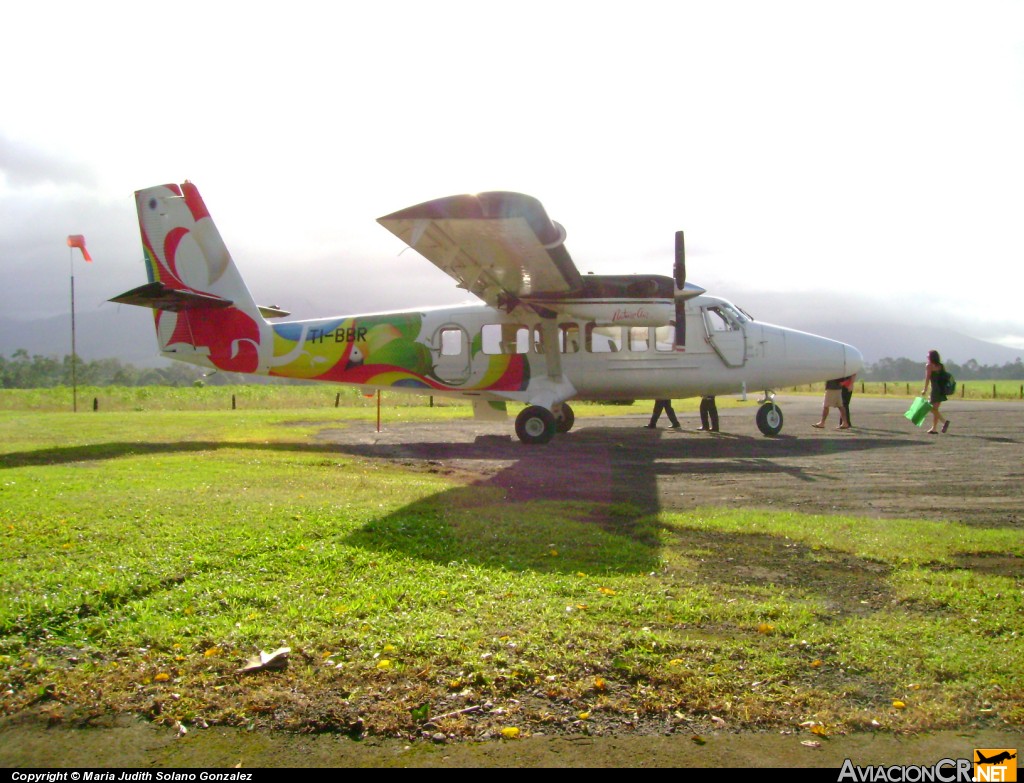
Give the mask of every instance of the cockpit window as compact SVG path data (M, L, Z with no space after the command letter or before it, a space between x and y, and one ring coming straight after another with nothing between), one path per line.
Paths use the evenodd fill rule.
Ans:
M707 319L711 331L730 331L742 329L744 324L752 320L738 308L726 302L706 307Z
M730 331L736 328L723 309L718 306L712 306L705 309L706 317L706 321L711 332L721 332Z

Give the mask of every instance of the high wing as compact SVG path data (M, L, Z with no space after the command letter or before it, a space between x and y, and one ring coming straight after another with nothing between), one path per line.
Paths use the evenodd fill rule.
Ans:
M489 192L480 194L452 196L426 202L380 218L378 222L454 279L458 285L495 307L511 309L522 299L569 296L584 288L583 279L564 246L565 229L550 219L539 201L527 195L509 192Z

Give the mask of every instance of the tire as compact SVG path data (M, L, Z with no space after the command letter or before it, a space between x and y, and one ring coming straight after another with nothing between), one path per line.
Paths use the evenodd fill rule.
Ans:
M776 436L781 432L783 425L783 416L780 407L772 403L766 403L759 408L756 415L756 422L759 429L766 437L772 437Z
M528 406L516 417L515 428L516 434L524 444L544 444L551 440L556 430L555 416L547 409L541 406Z
M555 417L555 427L557 433L565 433L570 431L573 427L575 418L573 409L566 403L561 404L561 414Z

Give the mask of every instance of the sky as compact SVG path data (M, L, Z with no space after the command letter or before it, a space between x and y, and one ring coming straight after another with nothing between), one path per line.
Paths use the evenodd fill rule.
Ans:
M507 190L531 194L567 229L566 247L582 272L671 274L675 230L686 230L688 279L770 321L785 324L789 315L941 326L1024 350L1024 2L689 2L467 2L455 1L366 3L288 2L67 3L38 0L5 9L0 90L0 317L29 319L66 313L69 275L74 274L78 312L120 307L105 300L146 281L132 196L136 189L189 179L197 185L257 301L310 317L465 302L450 280L375 222L375 218L426 200L461 193ZM68 234L83 234L95 263L85 264L64 243Z

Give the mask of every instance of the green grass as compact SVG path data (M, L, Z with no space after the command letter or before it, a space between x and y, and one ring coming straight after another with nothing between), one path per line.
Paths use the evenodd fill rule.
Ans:
M94 407L100 412L179 410L230 410L234 407L243 410L327 409L336 407L351 414L359 410L376 411L376 397L366 397L353 387L318 383L296 385L269 384L261 385L168 387L164 386L120 387L78 387L77 392L78 411L91 411ZM0 390L0 410L25 411L71 411L73 404L73 390L68 387ZM416 394L392 392L383 394L385 408L431 408L430 399ZM432 404L438 408L454 407L465 412L471 410L466 403L437 397Z
M260 385L181 387L79 387L77 391L78 412L211 411L330 410L340 418L371 419L376 416L377 400L375 396L367 397L353 387L319 383L304 385ZM471 405L465 400L440 396L426 397L420 394L386 390L381 397L382 416L387 417L425 420L473 416ZM0 389L0 411L21 412L70 412L73 407L73 389L66 387L33 389ZM648 400L625 405L575 401L571 403L577 416L622 415L632 413L650 413L652 401ZM753 393L745 403L732 396L719 397L718 407L754 405L757 398ZM691 411L699 408L699 397L673 402L677 410ZM520 406L510 404L509 411L518 411Z
M107 413L162 411L275 411L298 410L328 412L340 419L373 420L377 414L377 399L363 395L356 389L325 384L303 385L261 385L182 387L80 387L77 393L78 412ZM438 396L433 398L398 392L383 392L381 408L383 420L433 420L471 417L471 406L465 401ZM71 412L73 405L72 389L64 387L43 389L0 389L0 411L21 412ZM1024 400L1024 381L968 381L959 383L955 399L979 399ZM639 401L632 405L614 405L574 401L572 405L578 417L649 413L651 401ZM854 393L870 396L913 397L920 392L920 382L858 382ZM759 396L752 393L745 402L729 394L718 398L719 408L754 406ZM823 394L824 384L820 383L779 390L788 394ZM699 398L674 401L676 411L689 412L698 409ZM513 404L509 408L514 414L519 408Z
M505 728L546 731L698 729L718 717L734 728L778 728L813 722L829 733L877 725L895 731L958 727L989 721L1024 722L1024 652L1018 622L1024 611L1022 574L972 567L980 561L1024 554L1024 535L1010 528L986 529L937 520L880 520L712 509L651 515L628 507L548 500L510 503L498 488L353 456L311 437L322 428L344 426L352 410L111 413L0 413L0 711L38 710L56 720L132 710L162 722L217 723L414 736L424 727L466 737L488 736ZM235 672L250 655L291 646L291 666L283 672L243 678ZM439 415L447 409L416 408L409 415Z

